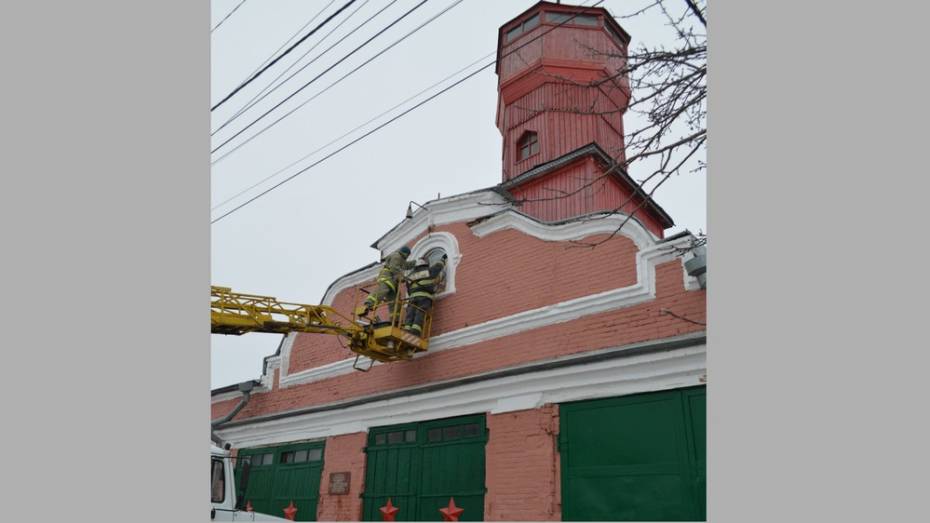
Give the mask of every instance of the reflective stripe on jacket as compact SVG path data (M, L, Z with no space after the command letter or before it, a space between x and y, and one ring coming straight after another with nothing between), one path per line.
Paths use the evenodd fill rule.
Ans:
M408 298L420 297L433 299L437 284L441 280L440 276L445 266L445 262L440 261L430 266L428 271L419 271L411 275L411 279L408 285Z

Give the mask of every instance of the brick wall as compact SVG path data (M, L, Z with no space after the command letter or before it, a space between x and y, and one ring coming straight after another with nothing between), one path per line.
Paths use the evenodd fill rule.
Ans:
M410 361L376 366L366 373L353 373L253 396L252 400L235 418L240 420L258 415L310 406L427 383L472 375L516 364L548 359L553 357L658 339L704 330L705 327L661 313L661 309L669 309L678 315L700 322L706 322L705 290L686 291L683 286L682 265L679 259L656 266L656 299L642 304L587 316L571 321L552 325L471 345L448 350ZM214 405L214 418L236 405L235 400Z
M317 517L317 521L360 521L362 516L362 500L360 496L364 489L364 484L366 457L364 451L367 435L366 431L327 438L325 446L324 465L321 478ZM329 475L334 472L347 472L351 473L349 493L342 495L329 495Z
M345 341L338 337L331 335L302 333L296 336L291 352L288 373L293 373L341 360L353 355L344 345ZM336 310L345 315L347 321L351 320L351 316L354 308L362 303L366 296L356 286L342 291L335 296L332 305Z
M538 409L487 415L489 439L486 449L486 488L484 516L486 520L521 521L559 521L561 517L561 506L558 491L559 482L557 441L558 431L558 405L547 405Z
M456 292L437 301L434 310L432 336L513 314L596 293L636 284L635 259L637 249L632 241L624 237L618 237L594 249L570 247L570 243L544 241L512 229L499 231L479 239L466 224L452 224L434 229L449 232L456 236L463 259L456 270ZM301 334L296 337L291 353L288 373L294 373L354 356L335 336L318 334ZM355 286L336 294L332 306L348 316L361 295ZM594 241L604 236L596 235L587 240Z

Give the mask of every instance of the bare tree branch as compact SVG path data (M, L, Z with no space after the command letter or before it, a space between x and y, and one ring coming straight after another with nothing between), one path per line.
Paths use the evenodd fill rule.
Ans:
M691 10L704 26L706 27L707 23L702 13L695 3L691 0L685 0Z

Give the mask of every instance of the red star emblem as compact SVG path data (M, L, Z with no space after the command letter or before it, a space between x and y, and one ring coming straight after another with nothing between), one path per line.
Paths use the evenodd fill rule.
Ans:
M448 506L444 508L439 509L439 511L442 515L443 521L459 521L459 517L464 511L464 509L457 507L454 502L454 499L450 497L450 501Z
M399 510L399 508L393 506L390 497L385 506L378 508L382 514L383 521L395 521L396 514Z
M283 510L286 519L294 521L298 510L294 505L292 500L288 507L284 508Z

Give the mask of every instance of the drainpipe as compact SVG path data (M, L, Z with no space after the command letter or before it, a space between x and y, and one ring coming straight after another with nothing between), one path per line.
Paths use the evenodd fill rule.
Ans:
M232 419L242 410L249 401L251 392L254 386L252 381L239 383L238 390L243 394L238 404L227 414L221 418L211 421L211 439L222 447L224 443L222 439L217 436L213 429L218 428Z

